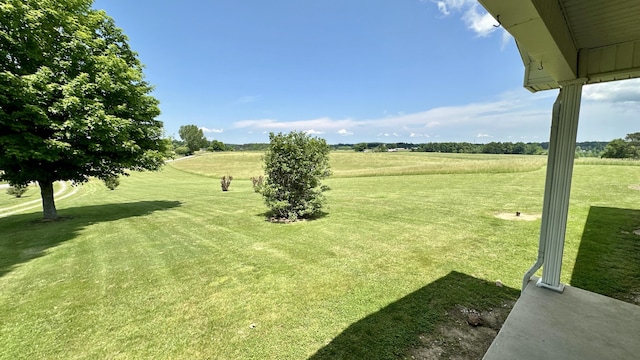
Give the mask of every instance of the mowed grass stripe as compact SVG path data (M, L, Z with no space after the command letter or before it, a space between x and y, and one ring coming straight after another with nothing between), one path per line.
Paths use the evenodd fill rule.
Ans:
M222 192L217 179L167 167L159 173L134 174L110 192L98 180L84 185L78 194L59 205L60 214L70 219L50 224L33 223L37 212L0 219L0 246L12 251L0 255L0 332L4 346L0 358L117 358L306 359L359 321L455 271L518 288L521 275L535 259L540 221L506 221L493 216L498 212L540 212L545 169L517 173L441 174L348 178L330 178L326 214L316 220L291 224L273 224L265 221L266 208L248 180L234 179L229 192ZM639 192L628 189L628 184L639 182L633 166L583 165L576 167L565 255L563 281L568 282L589 207L594 206L637 208ZM455 289L432 295L427 303L414 305L421 310L402 320L408 327L391 339L375 341L376 328L371 328L372 343L360 349L344 349L348 355L363 354L371 358L392 358L414 340L417 333L433 330L455 303L472 303L479 307L500 306L500 301L513 297L508 289L491 286L471 289L468 298L459 298Z

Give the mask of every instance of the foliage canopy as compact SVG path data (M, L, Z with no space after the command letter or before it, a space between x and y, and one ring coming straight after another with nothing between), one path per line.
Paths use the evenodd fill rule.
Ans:
M125 174L129 170L158 170L163 163L162 123L154 119L159 115L158 101L150 95L152 88L143 78L143 66L128 45L128 39L104 11L91 9L92 0L4 0L0 6L0 167L4 172L0 177L15 185L36 181L40 184L45 218L57 218L53 195L53 181L85 182L91 176L103 179Z
M264 168L266 176L261 192L267 205L271 210L273 218L294 221L298 219L311 217L320 211L325 201L324 192L328 187L321 185L321 180L331 175L329 164L329 147L324 139L313 138L303 132L293 132L287 134L277 133L279 134L270 133L270 145L264 157Z
M635 133L627 134L625 139L615 139L608 144L605 149L604 153L602 155L603 158L625 158L640 159L640 131Z
M179 135L186 145L189 151L188 153L191 154L203 148L207 147L208 143L209 143L204 135L203 130L199 128L195 125L182 125L179 130Z

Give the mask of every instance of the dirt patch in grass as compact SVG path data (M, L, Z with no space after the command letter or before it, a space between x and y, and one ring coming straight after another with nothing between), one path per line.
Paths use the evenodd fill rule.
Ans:
M640 184L631 184L633 185L629 185L628 188L632 190L636 190L640 191Z
M496 336L514 305L515 301L503 302L500 307L487 310L482 312L459 305L447 312L449 321L438 327L432 334L424 334L419 337L421 344L408 352L410 359L423 360L449 359L454 360L463 360L482 359L487 350Z
M541 214L527 214L519 212L513 212L511 213L499 213L495 214L495 216L501 219L506 220L527 221L533 221L537 220L541 218Z
M632 291L628 296L628 302L629 302L636 305L640 305L640 291Z

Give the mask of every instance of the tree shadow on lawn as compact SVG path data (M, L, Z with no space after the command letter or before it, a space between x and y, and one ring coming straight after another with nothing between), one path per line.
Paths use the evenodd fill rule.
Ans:
M10 272L14 266L44 255L46 250L76 237L86 227L93 224L112 221L127 218L147 215L157 211L171 209L181 205L180 201L141 201L127 203L109 204L69 208L59 211L62 220L49 222L41 221L41 212L9 216L4 218L0 218L0 277Z
M640 210L594 206L590 208L572 275L571 285L623 301L640 304L640 236L633 232L640 229Z
M263 212L256 215L265 219L265 221L277 224L288 224L301 222L312 221L322 219L329 216L329 212L321 211L310 217L301 219L294 221L290 221L286 219L280 219L273 216L274 213L270 210Z
M502 307L509 302L511 307L520 294L519 290L507 287L498 287L495 283L475 278L465 274L453 271L441 278L402 298L374 313L352 324L329 343L308 359L310 360L339 359L394 359L409 356L409 351L426 345L420 336L424 334L435 334L439 326L449 323L455 318L455 312L459 313L461 308L485 311ZM479 349L481 358L490 342L483 349ZM484 346L480 344L471 344L471 346ZM463 326L471 327L464 322Z

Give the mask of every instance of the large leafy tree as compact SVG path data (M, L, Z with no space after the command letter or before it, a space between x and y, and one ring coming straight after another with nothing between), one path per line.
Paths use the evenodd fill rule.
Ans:
M615 139L606 145L605 150L601 156L603 158L627 158L631 157L629 146L629 144L622 139Z
M293 132L287 134L277 133L279 134L270 133L270 145L264 157L264 168L266 175L266 179L261 191L267 205L271 210L273 217L278 220L287 220L294 221L301 218L309 218L318 213L321 209L325 200L323 192L328 189L320 181L331 174L329 163L329 147L324 139L312 137L303 132Z
M640 159L640 132L635 132L637 133L631 133L626 135L625 139L628 143L629 144L629 148L630 156L635 159Z
M58 218L53 195L53 183L60 180L81 183L92 177L104 179L126 174L128 170L157 170L163 165L162 123L154 119L159 115L158 101L150 95L152 88L144 79L141 64L135 52L130 49L127 38L106 13L91 8L92 0L0 0L0 169L4 171L0 177L16 185L37 181L41 189L44 217L48 219Z
M189 153L192 153L206 147L209 143L203 133L203 130L199 128L195 125L182 125L179 130L179 135L189 149Z
M640 131L635 133L627 134L625 139L615 139L610 142L606 147L604 152L602 155L603 158L627 158L640 159Z

